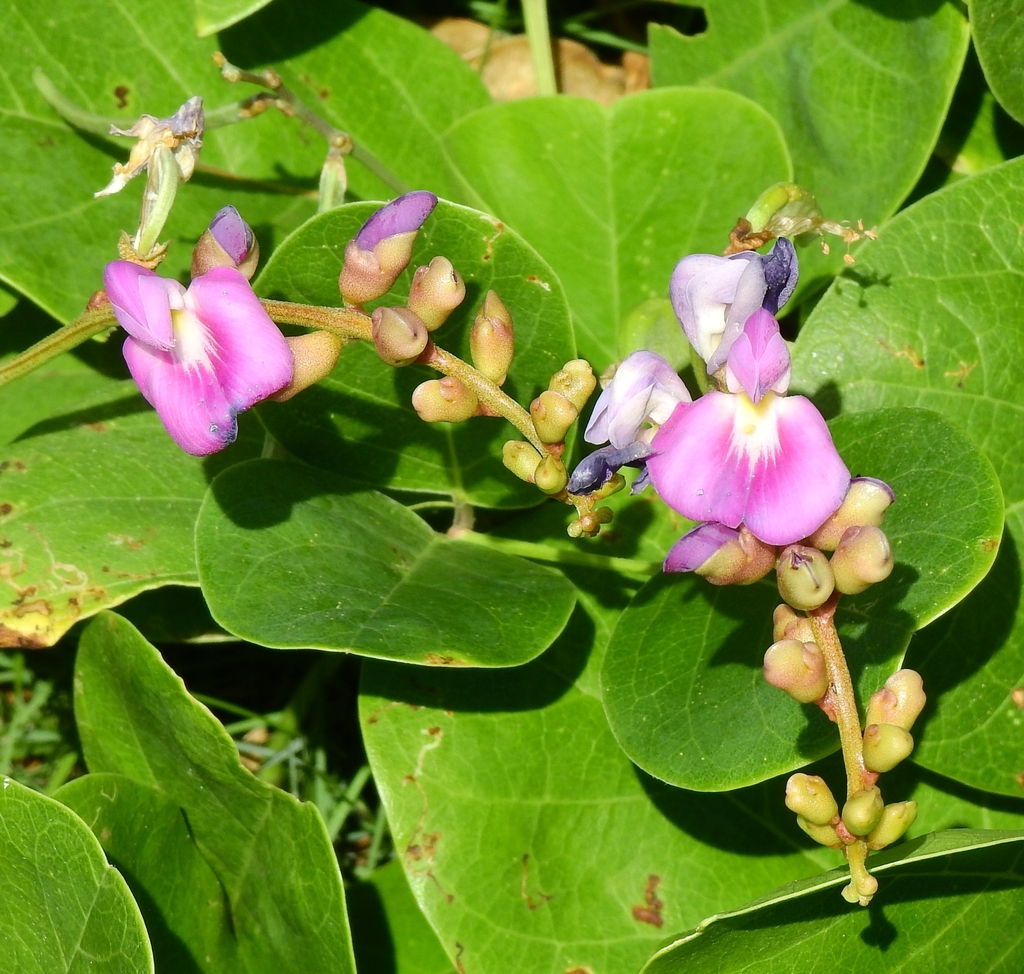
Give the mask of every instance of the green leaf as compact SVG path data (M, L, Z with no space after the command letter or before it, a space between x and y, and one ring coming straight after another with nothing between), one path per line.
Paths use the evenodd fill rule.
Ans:
M718 791L750 784L798 767L839 747L838 734L818 707L799 704L763 680L762 655L772 642L772 611L781 600L772 576L755 586L714 588L701 578L664 576L646 584L620 619L607 652L601 678L605 708L615 737L633 761L658 778L690 789ZM832 423L833 440L852 472L880 477L894 488L898 502L886 514L885 530L893 548L897 568L887 581L841 603L837 622L860 698L864 702L899 665L912 633L955 604L985 575L995 556L1002 520L1001 497L995 472L964 435L931 411L894 409L841 417Z
M598 698L586 689L589 652L601 640L602 618L579 607L562 636L546 654L528 665L507 671L416 670L372 661L364 662L359 718L375 781L384 802L395 845L415 895L456 967L481 974L506 974L510 970L555 974L582 968L599 974L636 970L667 930L690 926L712 911L728 908L786 879L817 872L834 862L834 853L805 843L784 807L777 786L763 786L725 796L674 791L636 770L610 735Z
M36 425L38 435L21 438L0 449L0 573L7 582L0 603L0 646L51 646L73 623L146 590L170 584L197 584L193 536L195 519L209 479L223 466L258 453L261 441L252 421L243 424L240 442L214 458L201 459L186 455L168 437L155 414L129 383L123 384L120 398L111 398L112 389L101 389L97 407L88 403ZM30 378L28 389L39 386Z
M258 780L241 767L233 741L207 709L190 697L182 683L132 625L112 613L104 613L86 628L80 640L75 677L75 711L86 761L91 772L118 774L161 791L181 809L195 844L223 887L237 944L240 969L249 972L354 972L341 877L323 822L315 807Z
M923 405L941 412L969 434L997 469L1008 509L1004 549L990 579L948 617L916 638L906 662L921 671L932 702L914 760L975 787L1021 796L1017 775L1023 772L1024 723L1010 695L1024 683L1024 612L1020 609L1021 549L1024 544L1024 454L1020 447L1020 420L1024 402L1024 355L1018 309L1024 304L1024 256L1019 229L1024 223L1024 160L1017 160L966 179L903 212L884 227L878 241L861 250L856 267L837 281L808 320L794 351L794 383L830 406L852 412L899 404Z
M970 21L973 38L988 82L1001 105L1020 122L1024 123L1024 85L1019 67L1024 59L1024 17L1018 4L1010 0L969 0Z
M239 946L232 932L230 908L216 875L199 851L180 807L158 788L118 774L90 773L60 788L53 796L78 814L88 824L109 859L124 876L142 911L158 970L227 974L244 970L239 963Z
M827 218L864 222L869 226L890 216L911 190L924 169L947 112L968 45L968 26L954 5L923 0L900 3L898 13L884 5L845 0L774 0L751 7L723 0L705 0L708 29L696 37L684 37L671 28L651 24L649 34L653 81L656 86L688 84L730 89L757 101L779 122L792 155L796 181L815 194ZM810 249L802 257L804 282L842 270L842 246L832 239L833 257L826 261ZM744 213L757 196L756 192L737 213Z
M216 33L244 19L267 5L271 0L194 0L195 6L197 34L202 38Z
M102 974L152 974L153 958L142 917L122 876L106 862L99 844L84 822L62 804L3 777L0 792L0 860L4 865L0 875L0 928L4 933L4 968L19 974L58 974L87 971Z
M786 974L814 969L827 956L829 969L895 971L923 966L947 970L964 965L991 971L1016 971L1020 937L1018 918L1024 902L1024 832L993 832L958 830L926 836L882 852L872 870L883 884L877 899L884 902L883 909L853 909L840 898L838 888L849 880L846 867L781 889L734 912L708 918L696 930L659 950L643 968L643 974L729 974L735 972ZM914 936L913 931L928 931L925 936Z
M347 889L348 908L359 974L456 974L452 965L413 896L399 862L393 861L375 871L368 881L354 884Z
M450 155L481 206L519 231L553 267L567 292L581 352L600 371L616 358L616 333L622 322L642 301L666 295L673 264L692 251L721 252L729 230L766 186L791 177L789 156L777 125L764 111L746 99L719 91L667 90L624 97L606 109L582 98L530 99L502 104L474 113L452 127L445 140Z
M563 628L575 602L572 587L557 571L436 533L416 514L381 494L359 490L337 476L291 463L263 460L231 467L215 480L196 524L196 548L201 584L214 618L229 631L251 641L274 647L342 650L389 659L443 665L512 666L530 660L547 647Z
M382 363L368 342L347 345L330 377L286 404L267 403L259 411L272 434L295 455L317 467L326 467L369 485L405 490L450 493L474 505L490 507L524 507L540 503L542 496L536 488L516 479L501 463L502 442L522 435L504 420L479 417L462 424L425 424L411 407L411 394L418 384L439 374L425 367L411 366L396 370ZM469 329L489 289L496 290L515 320L516 353L503 390L525 405L548 386L551 375L577 355L564 294L550 267L514 232L482 213L441 201L418 236L410 266L379 304L404 305L414 269L439 254L448 257L467 284L467 300L432 337L440 346L470 361ZM285 243L256 282L260 296L331 305L340 303L337 284L345 246L379 204L355 204L338 208L311 221Z

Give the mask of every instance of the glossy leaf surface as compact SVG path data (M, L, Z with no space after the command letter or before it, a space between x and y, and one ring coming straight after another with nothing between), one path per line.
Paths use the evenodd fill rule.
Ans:
M1024 80L1021 76L1020 66L1024 57L1024 18L1019 7L1010 0L972 0L969 6L972 33L986 77L995 95L1004 108L1020 122L1024 122Z

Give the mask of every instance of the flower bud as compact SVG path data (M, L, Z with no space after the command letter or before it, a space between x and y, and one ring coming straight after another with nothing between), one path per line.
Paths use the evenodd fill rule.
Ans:
M578 409L561 394L549 390L541 393L530 405L530 414L540 439L543 443L557 443L564 440L567 432L578 416Z
M842 847L843 843L839 837L834 826L828 824L822 825L817 825L809 821L801 815L797 815L797 824L812 840L826 847L837 849Z
M499 386L503 383L512 360L514 348L514 332L512 319L506 307L493 290L487 293L482 307L475 319L470 334L471 357L475 367Z
M783 550L779 558L777 569L777 581L780 594L787 603L795 609L807 611L822 605L834 591L834 577L827 558L818 549L801 545L791 545Z
M509 440L503 446L503 463L511 472L524 481L531 483L535 483L535 474L542 458L535 448L525 441Z
M858 792L848 799L843 808L842 815L843 823L851 834L857 836L866 836L878 825L882 816L884 806L878 786Z
M820 700L828 689L829 684L821 649L813 642L800 642L794 639L785 639L773 644L765 654L763 670L766 681L782 690L799 702L806 704Z
M888 724L897 726L909 731L925 706L926 700L921 676L915 671L908 669L903 669L890 676L882 689L873 694L869 701L867 711L867 724Z
M449 260L441 255L432 259L429 265L418 267L414 273L407 303L407 307L420 317L429 331L433 331L445 321L453 310L461 304L466 294L465 284Z
M381 307L374 310L371 319L372 326L371 331L373 342L381 359L388 364L398 367L410 364L423 352L428 340L427 329L416 315L404 307Z
M854 595L864 591L871 585L887 578L892 571L894 562L891 547L885 534L877 527L870 525L847 528L831 560L831 565L837 590L845 594Z
M307 334L285 338L293 356L293 377L291 383L269 397L273 401L283 402L329 375L333 369L344 343L342 337L323 331L314 331Z
M582 410L597 384L592 368L586 360L578 359L566 363L552 378L549 384L549 390L561 394L575 406L578 411Z
M798 773L791 776L787 782L785 802L788 808L812 824L819 826L828 825L838 814L838 806L830 789L821 777Z
M199 277L215 267L233 267L250 280L255 272L259 258L259 246L251 228L240 215L235 207L229 205L222 208L213 218L207 230L203 232L193 251L191 265L191 274L193 278Z
M886 773L911 754L914 745L913 738L907 730L896 725L872 723L867 726L864 735L864 763L867 770Z
M714 585L750 584L761 579L773 568L776 549L763 543L742 526L737 530L716 522L706 522L695 527L674 544L665 559L663 570L667 572L679 572L692 571L702 576Z
M803 642L815 642L810 620L806 616L798 615L788 604L782 603L773 612L773 639L777 642L784 639L793 639Z
M439 380L429 380L419 385L414 391L412 397L412 404L421 418L427 422L462 422L475 415L479 404L477 396L455 377L446 376Z
M867 477L858 477L851 480L846 496L838 509L807 539L811 545L825 551L834 551L848 528L867 525L878 527L882 524L885 512L895 499L893 490L881 480Z
M885 805L879 822L866 838L869 848L877 850L890 845L902 837L915 821L917 816L918 803L914 801L908 801Z
M416 191L403 195L374 213L346 247L344 264L339 279L339 288L346 301L357 304L376 299L386 293L409 262L418 230L437 204L437 197L426 191Z
M534 482L544 493L555 494L564 489L568 481L568 475L564 463L549 454L543 458L534 473Z

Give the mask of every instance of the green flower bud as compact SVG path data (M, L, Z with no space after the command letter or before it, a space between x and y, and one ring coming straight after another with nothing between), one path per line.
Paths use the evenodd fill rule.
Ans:
M859 594L871 585L888 577L893 568L894 560L887 537L879 528L871 525L847 528L831 560L831 565L837 590L845 594Z
M881 819L884 807L880 792L877 786L857 792L843 806L842 817L843 823L851 834L857 836L866 836L874 829Z
M834 551L848 528L868 525L879 527L882 523L885 512L894 500L894 493L884 482L871 478L853 478L843 503L836 512L819 527L808 539L809 544L824 551Z
M773 612L773 638L776 642L786 639L795 639L801 642L814 642L814 636L810 621L806 616L798 615L789 605L782 603Z
M586 360L578 359L567 363L550 379L549 390L561 394L575 406L578 411L582 411L597 384L592 368Z
M915 800L885 805L880 821L866 838L869 848L877 850L890 845L902 837L916 820L918 805Z
M825 669L824 659L819 647L813 642L803 643L794 639L785 639L773 644L765 654L763 670L766 681L782 690L802 704L812 703L822 698L828 689L829 684Z
M449 260L441 255L432 259L429 265L417 268L414 274L406 306L422 320L428 331L432 331L444 323L452 311L462 303L466 293L465 284Z
M513 357L514 345L514 332L511 314L493 290L487 293L482 308L475 318L470 334L471 357L475 367L488 378L500 386L504 382Z
M541 460L534 474L534 482L544 493L555 494L564 489L568 482L568 475L564 463L549 454Z
M785 601L795 609L807 611L819 607L832 595L834 588L833 574L827 558L816 548L799 545L791 545L783 550L779 558L777 569L777 581L780 594Z
M372 339L380 358L386 363L397 367L406 366L416 360L425 348L428 340L427 330L422 322L414 313L403 307L379 307L372 313Z
M921 676L915 671L905 668L890 676L882 689L873 694L869 701L867 711L867 723L872 724L888 724L897 726L909 731L925 706L926 700Z
M913 739L907 730L895 725L874 723L867 726L864 736L864 763L867 770L886 773L911 754L914 744Z
M828 825L838 814L838 806L833 795L825 781L820 777L798 773L791 776L787 782L785 802L788 808L812 824L818 826Z
M545 443L557 443L563 441L568 430L578 417L578 409L560 393L549 391L542 392L531 404L530 413L540 440Z
M828 824L822 825L817 825L798 814L796 823L812 840L826 847L837 849L842 847L843 843L839 837L834 826Z
M427 422L463 422L476 414L479 404L477 396L458 379L451 376L446 376L439 380L429 380L419 385L413 392L412 403L420 418Z
M284 338L293 355L293 377L291 383L268 398L282 403L329 375L334 368L344 343L342 337L323 331L314 331L306 334Z
M535 448L529 442L513 440L503 443L503 464L514 474L521 479L529 483L535 483L535 474L542 458Z

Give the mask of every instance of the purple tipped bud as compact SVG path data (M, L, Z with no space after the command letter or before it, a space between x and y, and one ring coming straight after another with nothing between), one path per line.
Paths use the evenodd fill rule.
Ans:
M413 392L412 404L421 418L427 422L462 422L475 415L479 404L477 396L458 379L450 376L446 376L439 380L429 380L419 385Z
M355 237L355 243L362 250L375 250L380 243L393 236L418 231L434 209L437 203L437 197L430 192L421 190L407 193L378 210L366 221Z
M259 247L251 228L240 215L235 207L229 205L224 207L215 215L208 228L199 239L192 255L191 274L193 278L198 277L215 267L234 267L249 280L255 272L259 257Z
M885 512L895 499L893 490L881 480L868 477L858 477L851 480L847 493L841 505L809 538L809 543L821 550L834 551L848 528L857 526L868 525L879 527L882 523Z
M836 587L841 593L853 595L864 591L870 586L887 578L893 570L894 562L891 547L886 536L877 526L866 525L847 528L831 560Z
M763 267L766 283L766 291L763 301L763 308L775 316L788 301L797 285L799 273L797 256L792 242L786 237L779 237L770 252L763 257Z
M918 805L914 800L890 804L885 806L879 822L866 838L869 848L875 850L886 847L899 840L913 824L917 817Z
M764 658L763 671L766 682L782 690L800 703L808 704L818 701L825 695L829 685L823 656L819 647L813 642L802 643L794 639L785 639L773 644L767 651Z
M884 810L884 804L881 797L880 790L876 787L856 792L844 805L842 815L843 822L850 833L856 836L866 836L879 824Z
M729 391L735 393L744 391L754 403L759 403L768 390L783 394L788 390L791 372L790 354L785 342L781 337L778 324L773 315L760 308L747 319L743 331L732 345L726 365L726 378Z
M279 402L287 401L298 393L327 377L333 369L344 343L341 337L322 331L314 331L307 334L284 338L291 352L293 361L293 378L289 384L269 398Z
M873 694L869 701L867 712L867 723L892 724L909 731L925 706L926 700L921 676L915 671L908 669L903 669L890 676L882 689Z
M680 572L691 571L703 576L714 585L750 584L764 577L775 564L775 549L756 538L744 526L734 529L716 522L707 522L694 528L673 545L663 565L664 572Z
M872 723L868 725L864 734L864 764L868 770L881 773L889 771L911 754L914 744L913 739L908 731L896 725Z
M432 259L429 265L420 267L415 271L407 303L408 308L418 315L431 332L446 321L451 312L463 302L467 287L449 260L441 255Z
M428 339L427 330L418 317L405 307L380 307L372 313L372 340L381 359L388 364L399 367L411 364L425 349Z
M559 393L548 390L543 392L531 403L530 414L539 437L543 443L558 443L563 441L568 430L578 417L578 411L575 406Z
M823 826L829 824L838 814L839 809L833 794L824 780L820 777L798 773L791 776L787 782L785 802L789 809L814 825Z
M777 570L777 579L780 595L793 608L804 611L815 609L824 603L833 593L835 586L833 574L828 560L822 552L814 548L801 545L792 545L784 549L779 558Z

